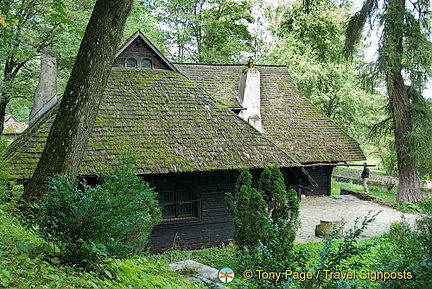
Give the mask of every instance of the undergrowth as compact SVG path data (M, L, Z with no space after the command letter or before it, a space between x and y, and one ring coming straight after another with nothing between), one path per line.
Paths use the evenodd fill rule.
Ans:
M144 257L135 256L128 259L108 259L101 263L100 266L91 271L86 271L81 268L61 264L49 245L41 238L24 228L18 219L5 212L5 206L1 205L0 211L0 288L200 288L201 285L192 283L183 276L169 270L167 263L160 260L151 259Z

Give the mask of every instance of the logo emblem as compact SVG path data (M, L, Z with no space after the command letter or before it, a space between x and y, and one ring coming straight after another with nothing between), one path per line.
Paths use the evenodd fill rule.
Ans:
M234 279L234 273L232 269L227 267L226 267L219 270L218 275L219 280L223 283L229 283L233 281Z

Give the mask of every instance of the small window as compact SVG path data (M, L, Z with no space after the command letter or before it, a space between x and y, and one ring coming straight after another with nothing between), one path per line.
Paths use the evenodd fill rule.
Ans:
M193 190L180 183L164 179L160 179L155 182L155 190L158 194L158 199L160 204L162 208L162 215L164 220L188 220L195 219L199 216L199 212L200 202L197 196L193 191Z
M126 62L126 67L131 68L137 68L137 60L134 58L128 58Z
M152 61L149 59L142 59L141 64L141 68L148 69L152 69Z

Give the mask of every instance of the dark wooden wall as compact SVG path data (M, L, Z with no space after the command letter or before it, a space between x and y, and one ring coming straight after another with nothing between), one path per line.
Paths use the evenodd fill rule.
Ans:
M332 172L334 168L333 166L318 166L314 167L307 167L306 170L315 181L318 185L318 187L310 187L313 191L309 191L303 190L302 193L308 196L323 195L327 195L328 197L331 193L331 178Z
M138 67L140 67L141 59L148 59L152 60L153 69L162 69L171 70L162 60L139 36L138 38L127 47L114 61L113 67L125 67L126 61L129 58L135 58L138 62Z
M217 246L222 243L227 244L233 240L233 215L226 209L225 192L234 192L236 181L241 172L232 170L230 171L222 171L147 175L142 176L144 180L152 184L154 180L161 179L167 179L184 184L195 192L200 200L199 213L197 218L172 219L163 221L160 225L155 226L149 240L148 246L150 247L151 251L156 253L165 251L172 248L182 248L197 249L205 247ZM319 182L319 187L310 192L302 192L311 195L328 195L330 191L330 178L333 167L317 167L316 169L308 168L308 171L318 184ZM262 170L258 169L252 171L254 186L256 186ZM92 185L97 183L97 178L86 178L87 184ZM286 180L293 177L291 176L285 176ZM157 186L155 190L157 193Z
M194 190L201 197L200 216L196 219L176 220L174 221L168 220L155 227L150 237L149 244L152 252L161 252L174 247L195 249L220 245L222 243L226 244L232 241L233 233L233 215L226 209L225 196L225 192L233 192L236 180L240 172L236 171L217 171L213 172L185 173L178 174L158 175L157 178L169 178L186 184ZM145 179L150 180L156 176L146 176Z

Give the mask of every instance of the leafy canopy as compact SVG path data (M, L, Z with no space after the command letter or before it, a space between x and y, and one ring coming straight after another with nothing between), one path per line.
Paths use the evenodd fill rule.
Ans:
M237 62L244 57L242 54L253 52L254 49L252 45L253 38L248 30L248 25L252 23L253 19L251 15L251 11L252 7L248 0L239 1L229 0L159 0L157 1L144 1L142 2L149 10L154 11L160 27L165 30L164 41L172 47L171 54L171 58L179 62L183 62L187 61L209 63L228 63Z

